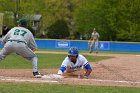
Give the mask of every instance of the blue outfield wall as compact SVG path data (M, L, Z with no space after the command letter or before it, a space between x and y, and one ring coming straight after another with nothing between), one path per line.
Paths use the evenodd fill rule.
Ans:
M90 49L88 47L88 41L82 40L36 40L36 42L38 46L39 49L50 49L63 50L67 50L71 47L76 47L80 50L86 50ZM100 40L99 45L98 47L100 51L104 51L117 52L140 52L140 43L124 42L111 42L101 41Z
M90 49L88 47L88 41L82 40L48 40L50 39L42 40L38 40L40 39L36 40L36 44L37 43L39 49L45 49L60 50L67 50L71 47L76 47L80 50L86 50ZM100 40L99 45L98 47L100 51L116 52L140 52L140 43L123 42L111 42L101 41ZM0 44L0 48L3 48L3 46L4 45Z

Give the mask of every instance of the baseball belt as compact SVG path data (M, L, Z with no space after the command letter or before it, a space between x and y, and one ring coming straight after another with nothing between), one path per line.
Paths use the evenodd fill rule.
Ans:
M15 40L9 40L7 41L14 42L12 41L19 43L25 43L26 45L26 42L25 41Z

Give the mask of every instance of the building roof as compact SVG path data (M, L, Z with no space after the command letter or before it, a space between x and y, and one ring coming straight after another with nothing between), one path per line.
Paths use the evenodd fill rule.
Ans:
M43 15L33 15L33 19L31 20L36 21L40 21L40 20L42 16Z
M40 21L42 17L42 15L38 14L36 15L27 15L26 18L33 21Z

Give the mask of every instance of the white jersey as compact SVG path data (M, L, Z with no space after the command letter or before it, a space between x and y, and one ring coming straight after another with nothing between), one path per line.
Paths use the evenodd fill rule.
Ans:
M16 53L18 55L22 56L22 57L27 59L31 61L32 61L32 66L33 72L37 72L38 71L37 64L38 60L37 62L38 59L35 53L34 54L34 50L35 50L37 46L35 42L34 38L31 32L27 29L23 27L15 27L11 29L2 39L2 43L5 44L3 48L0 52L0 61L6 57L8 55L12 53ZM33 74L35 77L34 73Z
M37 48L37 46L35 42L34 38L31 32L27 29L23 27L15 27L11 29L2 40L2 42L7 42L9 40L16 40L25 42L29 48L33 49Z
M98 32L92 32L92 33L91 37L94 38L95 37L98 41L99 36L100 37Z
M87 59L82 55L79 54L77 60L75 64L72 62L71 61L68 57L65 58L61 66L61 67L70 68L74 70L81 69L82 69L84 65L85 67L88 63Z

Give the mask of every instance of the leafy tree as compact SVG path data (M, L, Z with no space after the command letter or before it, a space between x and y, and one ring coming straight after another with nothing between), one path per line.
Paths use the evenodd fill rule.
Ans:
M57 22L55 23L48 28L48 32L47 35L49 38L58 39L67 38L70 34L68 30L68 27L65 21L63 20L57 20L59 21L55 21Z
M138 36L139 32L140 24L140 10L140 5L139 7L140 1L138 0L88 0L85 5L84 5L79 8L77 8L75 13L76 29L77 31L83 34L84 33L87 31L89 32L87 33L91 33L91 29L94 27L98 29L98 30L101 35L101 40L111 40L127 41L138 41L140 40Z
M119 2L120 7L117 7L119 12L120 12L120 15L118 15L119 21L118 23L119 27L117 35L117 39L121 41L140 41L140 39L138 35L139 35L140 31L139 32L140 26L140 13L139 9L140 11L140 5L139 7L140 1L138 0L128 0L128 1L123 0Z
M86 34L85 33L90 35L92 31L93 28L96 28L98 32L99 32L101 36L100 40L119 41L140 41L140 36L139 38L140 30L139 32L140 26L140 0L0 0L0 12L5 13L4 19L4 23L6 23L10 26L13 22L17 23L16 22L17 19L24 16L29 15L41 14L42 16L42 29L40 30L44 31L46 28L50 27L58 22L58 20L63 20L66 24L68 28L70 34L72 38L70 39L75 39L75 38L78 32L82 35Z
M102 25L100 24L104 21L100 21L102 20L102 15L103 15L101 11L101 8L99 7L98 6L100 2L97 1L99 0L95 1L97 0L87 0L89 1L85 0L81 0L84 2L81 3L81 7L80 5L76 10L74 14L75 16L76 29L80 34L84 34L86 33L91 34L94 27L95 28L99 31L100 35L102 30L99 28L103 28L101 27Z
M45 15L44 14L46 10L46 6L44 2L39 0L0 0L0 11L4 13L5 13L5 15L9 14L10 17L13 18L13 19L16 25L16 22L19 18L24 17L28 15L32 15L39 14ZM7 21L6 19L5 21Z
M65 21L67 24L71 37L73 37L73 39L74 39L76 35L75 26L74 18L73 14L75 7L75 5L74 0L54 0L52 1L46 1L46 3L48 8L47 13L48 11L48 15L46 15L48 19L48 22L46 22L50 25L54 23L55 21L60 20L65 20Z

